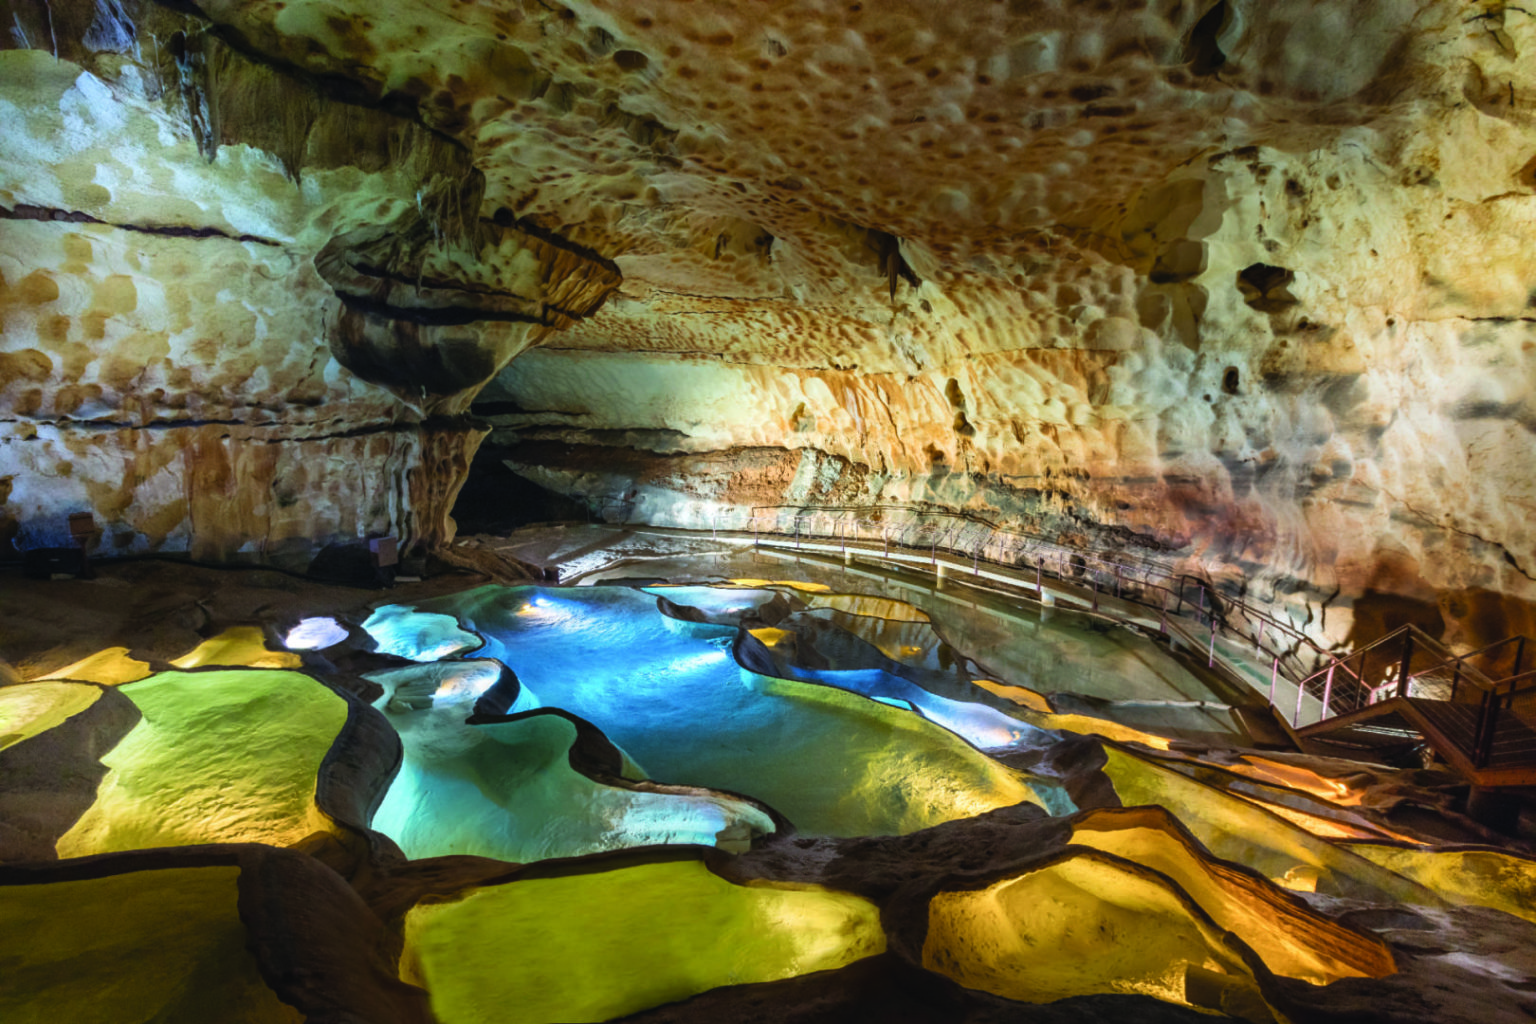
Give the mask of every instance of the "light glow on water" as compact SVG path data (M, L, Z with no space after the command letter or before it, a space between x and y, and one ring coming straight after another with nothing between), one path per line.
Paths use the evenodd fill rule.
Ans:
M335 645L347 639L348 631L333 618L321 616L304 618L285 635L284 644L289 650L321 650Z
M772 806L806 833L830 835L901 834L1027 800L1058 811L1071 805L1057 787L1003 766L951 732L902 707L872 699L882 695L915 704L924 692L869 686L864 690L766 677L743 670L729 653L736 627L680 621L661 614L652 595L620 586L558 591L488 586L423 603L421 613L455 616L485 636L483 655L509 665L537 701L589 720L659 782L743 793ZM1030 727L1007 720L1010 736L992 737L977 723L968 731L1000 745Z
M672 660L671 666L673 670L682 673L694 672L708 666L720 664L728 660L730 656L728 652L722 649L697 654L679 657Z
M446 676L433 694L433 704L460 704L478 699L501 679L500 667L489 661L477 661L464 671Z
M479 648L480 638L460 628L457 621L452 615L417 611L414 607L399 605L384 605L375 610L361 626L374 641L379 651L419 662L430 662Z

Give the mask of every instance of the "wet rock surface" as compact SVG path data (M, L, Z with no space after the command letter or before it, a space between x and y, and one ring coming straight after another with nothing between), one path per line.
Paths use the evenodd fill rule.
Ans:
M284 631L302 618L328 614L351 627L326 634L341 641L304 657L313 686L346 695L345 722L315 774L319 828L287 849L237 842L54 860L37 835L6 844L0 886L104 877L135 887L134 872L238 865L239 922L259 976L281 1002L316 1020L457 1020L467 1011L453 979L425 950L453 940L459 916L422 916L423 910L523 892L595 893L623 878L715 878L677 906L676 927L708 929L727 905L702 893L762 887L866 901L882 944L833 969L752 984L732 984L724 967L711 991L681 990L624 1019L1017 1021L1192 1020L1195 1006L1247 1020L1512 1020L1530 1012L1532 924L1487 906L1450 906L1431 889L1452 876L1424 874L1431 888L1358 860L1359 844L1314 836L1268 811L1234 821L1253 846L1227 843L1222 860L1200 839L1235 801L1292 799L1332 821L1347 821L1353 801L1388 787L1400 798L1429 799L1430 775L1266 751L1208 749L1183 741L1178 752L1114 744L1089 734L1056 733L993 756L1067 785L1080 811L1054 814L1022 802L900 835L841 837L808 834L773 811L774 830L722 848L650 845L521 864L480 856L407 856L377 828L376 811L401 770L402 747L391 716L445 713L460 705L465 731L500 729L556 716L577 726L563 767L605 786L703 798L710 792L634 781L635 764L601 730L555 709L513 710L540 687L538 672L516 683L480 650L423 663L368 652L365 619L398 631L400 616L378 618L378 594L293 583L276 592L264 575L127 564L121 570L141 588L160 588L162 609L206 601L204 631L228 639L233 615L267 624L268 652L248 644L201 642L202 656L270 661ZM948 953L957 920L988 950L989 917L935 918L946 907L1022 885L1062 893L1083 950L1073 964L1119 963L1137 939L1098 930L1139 899L1217 952L1210 963L1174 961L1175 989L1070 988L1077 966L1053 982L1066 995L1041 1003L997 996ZM807 666L788 659L795 645L775 644L781 668L835 684L836 673L902 669L905 681L930 678L953 701L964 697L957 677L895 663L866 637L921 639L919 611L885 596L849 596L758 580L746 587L672 586L637 593L652 613L666 590L678 629L779 629L819 655ZM1 753L33 766L7 785L108 754L96 719L133 694L133 682L107 685L91 707ZM181 657L186 640L158 641L153 627L102 620L87 606L66 623L82 637L94 628L159 665ZM1196 771L1164 808L1119 808L1127 781L1156 762L1155 780ZM1464 874L1452 899L1474 903L1530 885L1525 875ZM788 918L768 917L750 928L768 942L818 942L827 957L835 931L795 932ZM1524 842L1506 837L1497 847L1394 845L1405 850L1497 849L1509 870L1536 876ZM416 604L448 608L473 577L426 580ZM1297 954L1346 972L1325 986L1306 981ZM8 608L14 629L49 611L35 602ZM31 677L72 646L19 658ZM274 672L212 664L182 673L190 680L241 671ZM527 589L579 605L602 591ZM504 691L503 708L480 711L480 686ZM1025 918L995 934L1027 936L1046 923ZM1240 911L1267 919L1260 932L1231 923ZM1333 850L1310 875L1285 866ZM103 586L100 581L55 583L66 592ZM977 708L1007 703L977 687ZM1488 840L1485 831L1462 833L1460 842ZM381 715L358 695L395 710ZM515 963L503 983L519 985Z

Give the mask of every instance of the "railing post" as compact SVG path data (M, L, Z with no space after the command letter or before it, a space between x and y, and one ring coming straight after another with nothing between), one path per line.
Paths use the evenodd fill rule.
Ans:
M1118 562L1115 567L1115 595L1117 599L1121 596L1121 571Z
M1496 725L1499 700L1496 685L1493 690L1485 691L1479 713L1472 755L1474 766L1479 768L1485 767L1490 757Z
M1179 579L1179 585L1177 595L1177 600L1175 614L1181 613L1184 600L1183 595L1185 582L1182 576Z
M1037 557L1036 573L1037 593L1037 599L1043 601L1043 592L1041 576L1043 561L1043 557Z
M1214 668L1214 651L1216 640L1216 623L1213 615L1210 621L1210 642L1208 656L1208 668Z
M1168 614L1166 604L1166 599L1169 592L1164 588L1160 588L1161 598L1160 632L1165 635L1168 633L1167 624L1167 618Z
M1090 574L1090 578L1092 589L1092 604L1091 606L1093 611L1098 611L1099 607L1097 583L1097 579Z
M1276 655L1273 662L1272 669L1271 681L1269 689L1269 701L1270 706L1274 706L1274 700L1278 674L1278 668L1279 656Z
M1455 663L1455 668L1452 681L1450 699L1454 702L1459 685L1462 668L1462 662L1458 659Z
M1511 675L1514 676L1520 675L1526 642L1526 636L1523 634L1518 637L1516 652L1517 651L1513 670Z
M1413 651L1413 634L1410 628L1405 631L1405 639L1398 683L1398 697L1408 697L1410 664Z
M796 532L795 536L796 542L796 550L800 550L800 517L795 517L795 526Z
M1322 713L1320 721L1329 717L1331 702L1331 695L1336 664L1330 664L1326 678L1324 691Z
M1295 713L1293 717L1292 724L1293 728L1299 728L1299 722L1303 701L1306 680L1301 680L1297 685L1298 693L1296 702Z

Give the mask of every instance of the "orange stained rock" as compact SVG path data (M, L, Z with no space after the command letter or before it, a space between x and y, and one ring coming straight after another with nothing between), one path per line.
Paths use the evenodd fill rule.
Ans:
M975 684L1020 706L1024 710L1015 713L1017 717L1039 728L1102 736L1122 742L1134 742L1159 750L1166 750L1170 747L1168 739L1108 720L1077 714L1059 714L1052 712L1044 696L1026 687L998 683L988 680L972 680Z
M1179 886L1221 927L1242 937L1274 973L1322 985L1347 977L1381 977L1397 970L1389 948L1379 940L1344 927L1311 910L1305 903L1252 871L1216 859L1164 809L1154 807L1096 810L1080 818L1073 829L1073 842L1107 852L1160 872Z
M1394 831L1378 828L1364 828L1303 811L1277 803L1238 793L1233 795L1248 801L1273 813L1317 836L1332 839L1354 840L1379 838L1384 835L1411 841Z
M1334 803L1349 806L1358 806L1364 791L1353 787L1346 781L1329 777L1299 766L1293 765L1254 755L1244 755L1243 760L1247 764L1228 764L1223 766L1228 770L1269 782L1306 792Z
M1329 799L1327 794L1334 788L1319 784L1320 794L1305 785L1312 773L1303 770L1301 775L1280 775L1302 782L1302 786L1291 786L1264 778L1259 772L1242 771L1243 765L1213 764L1188 758L1178 758L1168 763L1182 768L1182 773L1271 812L1318 836L1334 839L1396 840L1424 846L1423 841L1389 828L1347 809L1347 805ZM1331 781L1321 776L1313 776L1319 783ZM1271 762L1281 768L1290 766Z
M751 578L738 578L728 581L732 584L742 588L754 589L766 587L788 587L799 591L811 593L820 593L830 591L829 587L823 584L802 581L784 580L775 580Z
M1045 715L1053 714L1051 707L1043 695L1027 687L1005 684L977 678L973 683L991 693L1009 700L1016 704Z
M1105 743L1105 770L1124 805L1159 805L1169 810L1215 856L1243 865L1286 887L1360 898L1436 906L1444 904L1431 890L1307 831L1267 809L1207 783L1193 779L1117 745Z
M1238 1011L1249 1020L1272 1018L1257 990L1241 944L1164 874L1100 851L1076 846L1052 862L977 891L939 893L930 903L928 929L922 952L922 965L964 985L1015 1000L1038 1003L1097 993L1139 994L1189 1006L1194 998L1209 1009Z

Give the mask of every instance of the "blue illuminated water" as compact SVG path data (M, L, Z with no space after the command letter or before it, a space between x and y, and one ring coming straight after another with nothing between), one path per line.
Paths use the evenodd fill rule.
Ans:
M804 832L838 835L899 834L1029 799L1065 811L1072 806L1058 789L999 764L922 714L947 719L960 732L991 741L1002 723L935 696L894 677L841 674L838 690L815 681L788 681L758 675L740 668L731 652L736 627L683 622L661 614L653 596L627 588L541 589L490 586L424 603L420 611L451 614L486 641L477 656L497 659L515 670L525 691L512 711L540 706L561 708L593 723L655 780L742 793L771 805ZM1012 734L1022 726L1008 719Z

